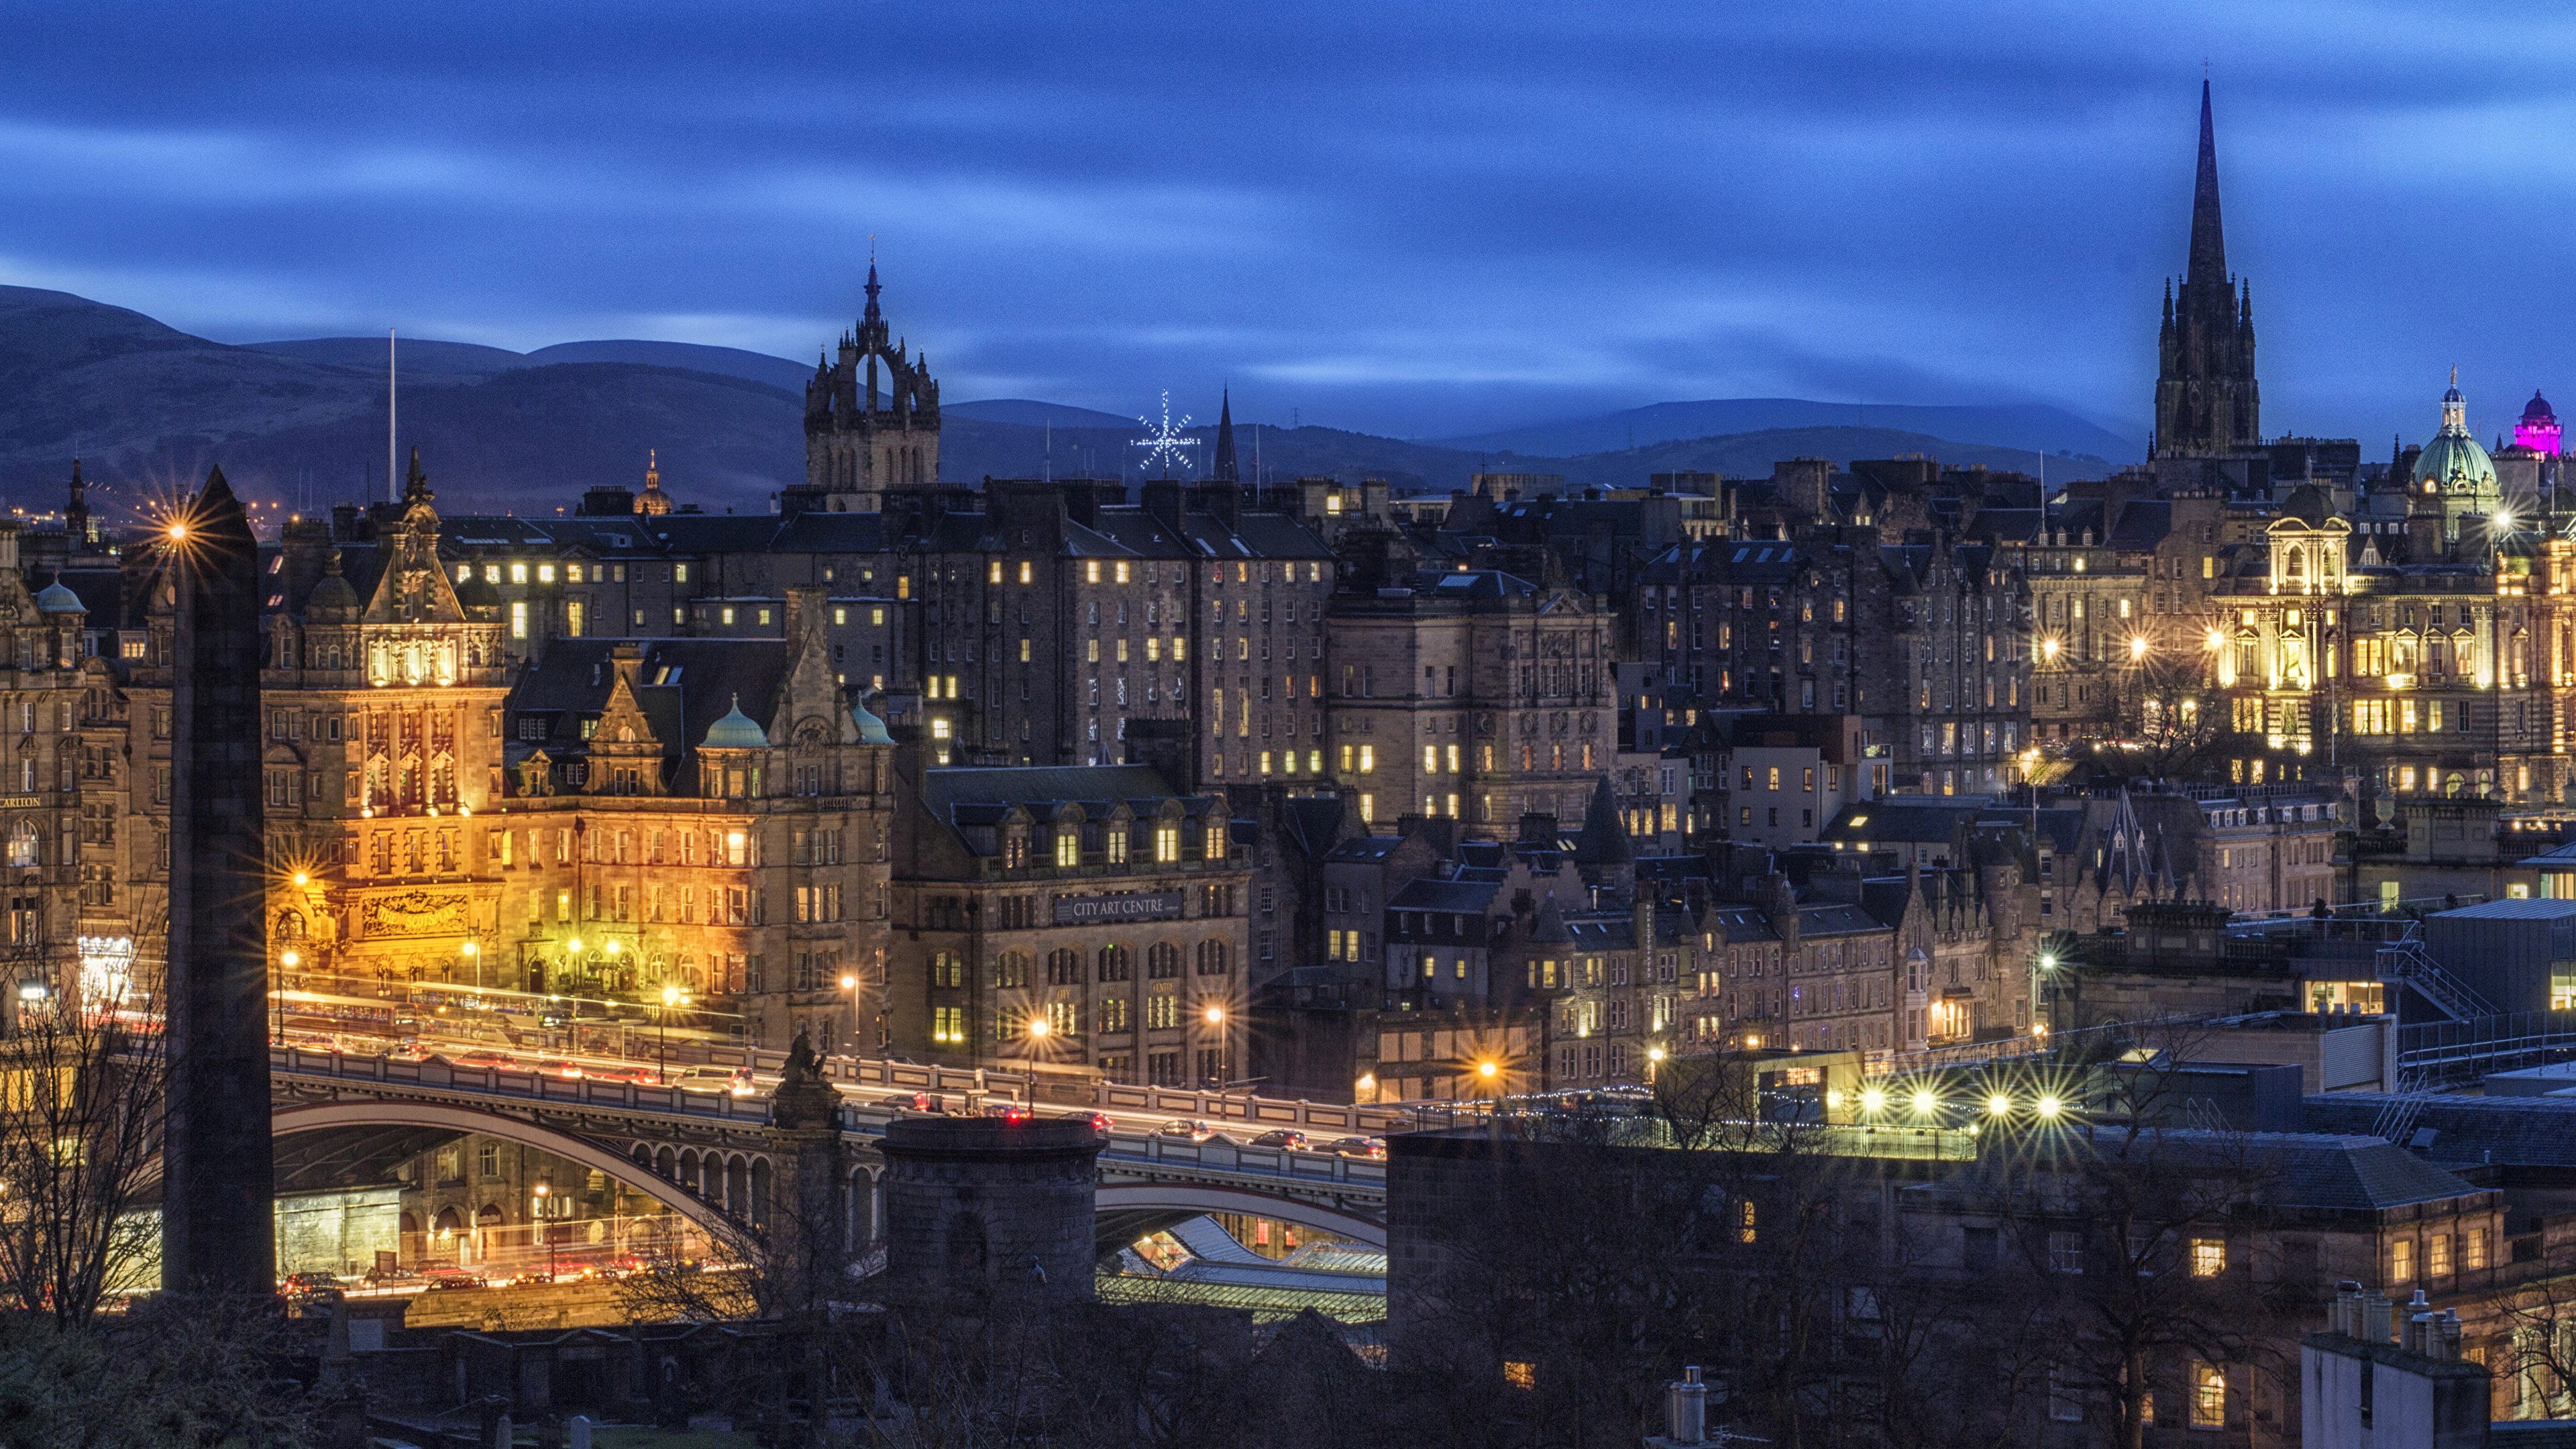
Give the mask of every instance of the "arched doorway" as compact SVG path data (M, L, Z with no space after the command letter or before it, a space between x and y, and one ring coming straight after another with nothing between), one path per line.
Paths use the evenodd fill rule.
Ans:
M478 1210L475 1216L474 1248L476 1261L488 1262L510 1243L505 1231L506 1218L503 1211L497 1204L487 1203Z

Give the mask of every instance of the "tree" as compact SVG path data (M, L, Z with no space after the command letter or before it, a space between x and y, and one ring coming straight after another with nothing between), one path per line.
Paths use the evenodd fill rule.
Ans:
M0 1291L16 1308L48 1317L64 1329L86 1324L111 1294L148 1287L158 1271L159 1226L139 1211L162 1140L168 1077L163 1035L126 1022L149 1019L149 1010L127 1016L31 1007L21 1010L14 1032L0 1040Z

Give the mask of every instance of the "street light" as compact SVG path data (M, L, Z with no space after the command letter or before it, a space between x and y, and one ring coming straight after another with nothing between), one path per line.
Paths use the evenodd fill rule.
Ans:
M475 984L479 992L484 984L479 961L480 953L479 944L470 938L460 943L459 952L472 966L475 972Z
M660 1048L660 1085L668 1087L668 1018L671 1010L684 1000L684 992L675 984L666 984L662 989L661 996L663 1008L659 1024Z
M1216 1087L1220 1097L1219 1108L1220 1116L1224 1111L1223 1095L1227 1079L1227 1044L1224 1032L1226 1013L1222 1006L1212 1005L1205 1009L1203 1016L1206 1023L1217 1032L1217 1060Z
M552 1282L556 1269L556 1249L550 1221L547 1216L546 1207L550 1193L550 1183L541 1180L533 1188L538 1231L544 1237L548 1251L548 1281Z

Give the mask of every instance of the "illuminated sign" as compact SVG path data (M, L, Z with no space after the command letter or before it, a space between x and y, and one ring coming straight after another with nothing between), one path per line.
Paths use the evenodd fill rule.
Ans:
M1060 925L1090 924L1148 920L1177 919L1183 915L1185 892L1171 892L1079 897L1055 897L1053 910L1054 922Z

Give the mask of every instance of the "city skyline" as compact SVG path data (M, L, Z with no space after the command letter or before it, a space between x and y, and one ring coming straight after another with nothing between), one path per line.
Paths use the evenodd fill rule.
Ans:
M355 13L311 27L216 13L177 46L137 45L114 16L62 19L16 61L14 117L0 120L22 203L0 230L0 282L74 290L227 342L378 330L526 348L583 336L665 337L801 356L856 314L871 235L953 397L1032 396L1131 416L1160 391L1233 391L1238 416L1432 438L1669 400L1767 395L1878 403L2055 402L2141 438L2149 422L2151 298L2182 269L2196 73L2209 58L2240 271L2256 279L2274 432L2361 437L2429 434L2446 370L2457 362L2479 436L2497 434L2556 364L2521 332L2467 319L2521 315L2547 294L2556 164L2532 150L2555 103L2510 64L2535 38L2520 15L2343 25L2291 8L2130 29L1968 14L1938 34L1897 13L1703 22L1639 15L1626 30L1509 14L1464 37L1436 13L1369 17L1318 7L1299 21L1193 21L1142 12L1075 23L993 8L931 27L893 18L817 47L790 10L706 22L672 11L608 33L570 19L478 28ZM106 97L84 79L82 58L113 51L135 84ZM2465 204L2489 224L2427 230L2403 219ZM1977 55L1975 71L1921 65L1922 55Z

